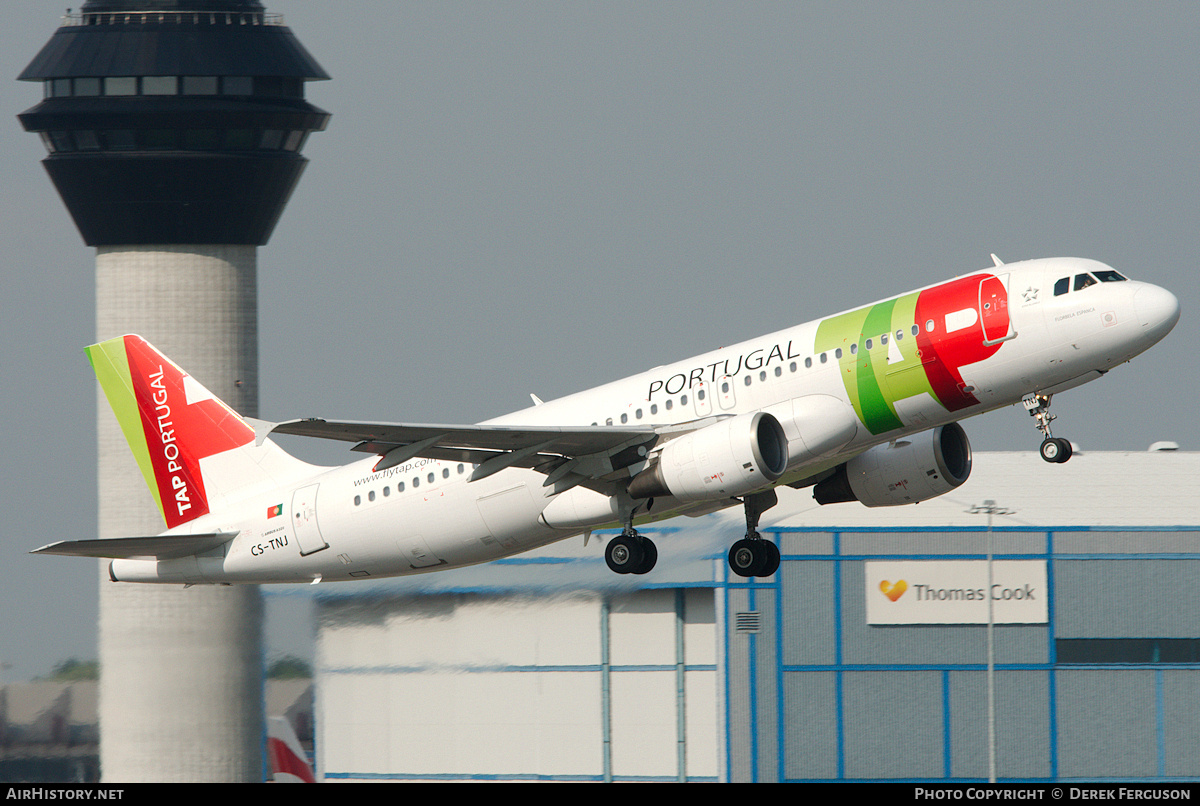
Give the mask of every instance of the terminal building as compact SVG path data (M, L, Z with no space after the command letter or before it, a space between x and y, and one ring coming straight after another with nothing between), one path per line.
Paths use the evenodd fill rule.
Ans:
M732 577L724 553L745 529L740 507L700 518L670 520L654 531L661 559L646 577L613 575L604 564L601 532L489 565L368 584L319 588L314 742L318 774L326 780L701 781L986 781L993 765L998 781L1195 780L1200 773L1200 601L1193 589L1200 572L1200 454L1153 449L1141 453L1079 452L1068 464L1048 465L1034 453L977 453L970 481L948 494L915 506L869 509L856 504L816 505L809 490L784 490L759 529L783 551L779 571L766 579ZM989 699L989 643L994 695Z

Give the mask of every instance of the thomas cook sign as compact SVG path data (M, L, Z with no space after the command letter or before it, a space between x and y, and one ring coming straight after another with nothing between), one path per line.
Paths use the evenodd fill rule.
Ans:
M997 561L993 563L993 578L989 587L986 561L878 561L865 563L867 623L874 625L921 624L984 624L988 622L989 600L992 607L994 623L1039 624L1048 622L1047 578L1045 561Z

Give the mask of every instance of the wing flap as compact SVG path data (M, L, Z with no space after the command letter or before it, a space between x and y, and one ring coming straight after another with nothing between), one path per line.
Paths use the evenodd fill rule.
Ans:
M29 553L100 558L123 559L175 559L215 549L232 540L238 532L185 535L164 535L137 537L59 541L34 550Z

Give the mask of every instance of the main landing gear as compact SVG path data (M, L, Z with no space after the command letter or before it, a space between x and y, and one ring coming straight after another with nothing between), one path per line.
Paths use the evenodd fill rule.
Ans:
M781 560L779 548L758 533L757 528L761 514L777 504L778 498L773 489L743 497L747 528L746 537L733 544L728 554L729 566L734 573L744 577L769 577L777 571ZM620 574L645 574L654 568L658 557L657 548L651 540L639 534L633 527L633 510L626 517L622 534L608 541L605 547L605 560L610 570Z
M774 506L778 500L776 492L772 489L766 491L745 496L743 502L745 508L747 528L746 537L734 543L728 554L728 561L731 569L734 573L744 577L769 577L777 571L780 563L780 551L775 544L761 537L757 530L758 523L762 513Z
M654 568L658 557L657 548L650 539L640 535L633 527L633 512L631 510L621 535L609 541L605 548L605 559L610 570L620 574L645 574Z
M1022 403L1029 412L1037 421L1037 428L1045 437L1040 447L1039 452L1043 460L1050 463L1064 463L1070 459L1073 451L1071 444L1068 440L1061 438L1053 438L1049 423L1057 417L1049 413L1052 395L1035 394L1023 399Z

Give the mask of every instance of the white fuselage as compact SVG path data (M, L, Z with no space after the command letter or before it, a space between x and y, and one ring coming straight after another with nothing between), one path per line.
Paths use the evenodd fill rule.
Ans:
M980 290L973 322L970 305L924 317L910 316L897 328L896 311L905 305L930 308L919 291L857 310L892 315L887 331L869 340L870 331L839 340L830 323L854 320L853 312L807 323L505 415L489 423L522 426L659 425L759 411L775 414L789 439L790 464L779 484L809 477L882 443L1017 402L1030 393L1051 393L1083 383L1146 350L1170 330L1179 314L1176 298L1155 286L1133 281L1103 281L1073 291L1076 276L1112 271L1102 264L1080 259L1048 259L1001 265L980 274L997 278L1007 296L1007 322L990 335L978 320L988 312ZM116 560L112 566L112 578L123 581L235 582L302 582L406 575L484 562L541 546L600 526L618 524L617 510L607 497L582 485L560 494L548 494L543 473L514 467L471 482L472 464L417 458L376 473L376 456L337 468L313 468L310 476L282 480L280 488L249 494L171 532L177 533L237 532L237 538L208 555L169 560ZM966 361L950 384L973 402L948 409L944 393L900 391L904 367L916 338L936 336L941 328L961 330L957 337L992 343L983 359ZM840 427L837 450L809 452L803 447L810 425L797 415L815 395L855 415ZM865 357L867 349L888 366L890 386L879 393L890 402L868 417L869 403L847 379L849 350ZM642 520L665 518L689 509L669 497ZM725 499L708 503L708 511L737 503ZM933 301L948 284L926 287ZM1063 277L1069 290L1054 294Z

